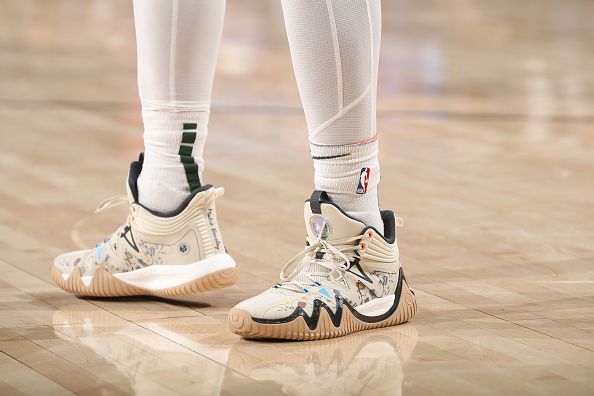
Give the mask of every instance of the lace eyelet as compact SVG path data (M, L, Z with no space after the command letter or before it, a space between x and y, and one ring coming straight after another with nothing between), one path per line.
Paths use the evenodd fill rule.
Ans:
M359 250L361 251L365 251L367 247L367 244L365 242L361 242L359 246Z
M367 231L367 237L369 238L373 238L374 234L374 233L371 229Z

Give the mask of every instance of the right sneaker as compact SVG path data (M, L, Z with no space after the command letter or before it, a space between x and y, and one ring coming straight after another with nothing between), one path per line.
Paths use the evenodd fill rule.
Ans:
M349 216L323 191L314 191L304 208L307 235L305 249L286 264L281 273L281 281L262 293L240 303L229 312L228 322L233 332L246 338L271 338L305 340L314 340L337 337L359 331L405 323L415 315L417 308L414 292L410 289L400 264L396 236L396 219L392 211L382 211L381 216L384 223L384 233Z
M157 213L138 203L137 180L142 169L143 159L142 154L140 160L131 163L127 186L130 209L127 221L115 232L91 249L66 253L55 258L52 270L52 276L56 284L63 289L78 296L100 296L105 297L143 295L168 296L184 295L229 286L235 283L237 275L235 262L225 249L216 218L215 199L223 193L223 189L207 185L198 188L175 210L170 213ZM107 207L120 199L116 198L102 205Z

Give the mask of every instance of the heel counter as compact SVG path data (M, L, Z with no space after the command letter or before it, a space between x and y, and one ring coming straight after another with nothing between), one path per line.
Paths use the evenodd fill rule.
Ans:
M213 189L203 203L203 205L200 211L200 215L195 218L196 226L199 233L202 250L205 259L206 258L216 254L226 253L226 251L222 238L217 219L217 215L215 205L215 199L217 196L217 192Z
M214 254L222 253L226 253L226 250L218 223L214 201L206 209L206 217L210 230L210 235L213 245L215 251Z

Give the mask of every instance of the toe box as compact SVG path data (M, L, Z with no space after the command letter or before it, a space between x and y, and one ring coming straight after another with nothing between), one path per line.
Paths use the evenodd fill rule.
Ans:
M81 267L81 271L85 267L84 263L88 261L89 257L93 250L89 249L90 250L83 250L70 252L62 254L58 256L54 259L53 266L57 269L64 275L71 275L75 268Z

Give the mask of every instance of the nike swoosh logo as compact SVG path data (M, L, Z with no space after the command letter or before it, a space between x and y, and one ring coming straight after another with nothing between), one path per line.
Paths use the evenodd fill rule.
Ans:
M349 268L346 271L364 280L369 283L373 283L373 282L365 272L359 263L360 259L359 258L355 258L350 264Z
M129 245L137 252L139 252L135 239L130 226L126 226L123 231L120 235L120 237L124 238ZM129 240L128 235L130 235L130 239Z
M352 153L345 153L347 154L342 154L330 156L312 156L313 161L314 160L318 160L331 159L345 157L350 155Z

